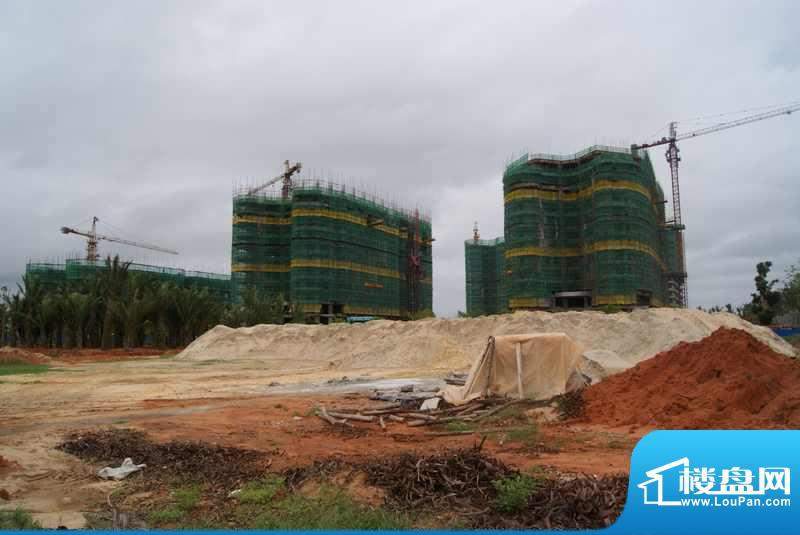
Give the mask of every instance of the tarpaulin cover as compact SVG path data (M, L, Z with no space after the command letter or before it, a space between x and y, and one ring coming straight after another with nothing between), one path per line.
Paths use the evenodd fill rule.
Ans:
M565 392L569 378L577 371L583 351L582 347L563 333L541 333L490 337L483 355L473 364L464 386L449 386L443 389L441 394L448 403L459 405L474 399L494 395L505 396L513 398L547 399Z

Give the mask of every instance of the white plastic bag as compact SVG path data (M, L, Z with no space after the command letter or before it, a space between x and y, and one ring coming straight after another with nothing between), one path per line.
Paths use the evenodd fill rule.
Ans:
M132 473L140 470L146 467L146 464L134 464L131 458L125 458L121 466L115 468L107 467L100 469L97 473L98 477L105 479L109 479L120 480Z

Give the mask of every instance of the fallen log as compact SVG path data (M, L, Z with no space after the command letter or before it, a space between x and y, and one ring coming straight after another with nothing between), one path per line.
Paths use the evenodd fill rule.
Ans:
M353 420L365 422L373 422L376 418L373 416L366 416L358 414L353 414L338 412L331 412L333 411L327 413L330 417L348 420Z
M332 417L326 410L324 406L322 406L319 411L315 414L327 422L332 425L336 425L338 424L347 426L352 428L352 425L345 420L338 420Z
M401 422L399 423L405 422L405 418L397 415L395 414L390 414L386 416L389 419L396 422Z
M382 416L380 416L379 419L379 423L381 427L384 431L387 429L386 425Z
M402 403L394 403L380 408L361 411L361 414L368 415L378 415L387 414L391 413L395 411L402 411Z
M416 412L410 412L406 411L402 416L419 419L426 420L430 420L432 421L437 420L437 416L432 416L424 413Z
M412 420L406 424L410 427L414 427L428 425L431 423L433 423L428 420Z

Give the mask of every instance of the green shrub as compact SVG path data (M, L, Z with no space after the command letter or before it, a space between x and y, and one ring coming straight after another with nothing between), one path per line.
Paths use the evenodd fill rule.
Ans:
M34 520L29 513L21 509L17 509L13 511L0 511L0 530L25 530L42 529L40 524Z
M196 507L201 497L201 488L197 485L191 485L193 486L182 487L173 491L172 495L176 502L178 508L185 511L188 511Z
M537 487L537 480L528 475L523 474L519 474L511 477L493 481L493 485L497 491L497 496L495 502L495 506L499 511L511 513L522 510L527 504L530 497Z

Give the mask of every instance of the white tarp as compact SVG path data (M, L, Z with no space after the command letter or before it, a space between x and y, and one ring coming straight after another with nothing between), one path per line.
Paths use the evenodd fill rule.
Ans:
M483 355L473 364L464 386L449 386L443 389L441 394L446 401L456 405L465 403L473 399L494 395L505 396L516 398L547 399L565 392L570 377L579 370L583 348L563 333L530 334L490 337Z

